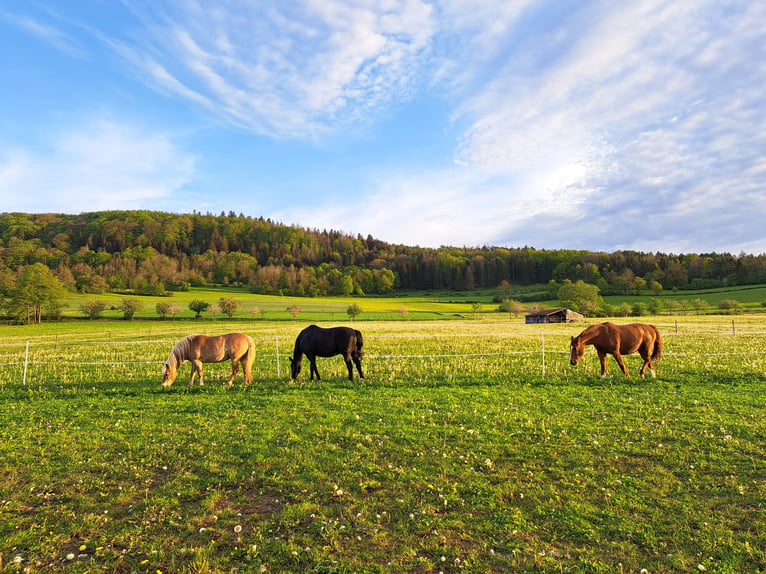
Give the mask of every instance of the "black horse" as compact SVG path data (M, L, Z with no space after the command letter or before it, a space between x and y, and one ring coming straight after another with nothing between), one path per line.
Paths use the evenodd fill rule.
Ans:
M303 330L296 339L293 356L291 360L291 370L292 378L296 379L301 370L302 358L304 353L310 362L310 377L312 381L315 373L317 380L321 380L316 365L316 357L329 357L342 354L348 370L349 380L353 380L353 372L352 359L358 371L360 379L364 379L361 366L363 339L360 331L347 327L322 328L315 325L311 325Z

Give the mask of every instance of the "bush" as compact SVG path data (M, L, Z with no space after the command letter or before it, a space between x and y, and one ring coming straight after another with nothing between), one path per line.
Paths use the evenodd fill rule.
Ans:
M96 319L100 317L102 313L106 310L107 306L105 302L101 300L97 300L89 300L84 303L80 305L79 309L90 319Z
M363 312L363 311L361 307L356 303L351 304L347 309L347 313L352 320L357 319L355 318Z

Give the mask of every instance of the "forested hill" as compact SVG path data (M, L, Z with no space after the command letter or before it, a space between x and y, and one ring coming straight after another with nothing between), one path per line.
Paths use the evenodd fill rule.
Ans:
M529 247L429 248L390 244L361 234L355 237L341 231L308 229L235 214L178 214L144 211L107 211L76 215L8 213L0 214L0 289L9 287L28 264L43 263L69 288L90 292L133 290L150 293L205 284L247 284L254 292L305 295L383 293L395 290L428 289L465 289L495 287L504 282L520 285L580 280L598 285L603 294L649 289L696 288L766 283L766 254L672 254L619 251L611 253L568 250L540 250Z

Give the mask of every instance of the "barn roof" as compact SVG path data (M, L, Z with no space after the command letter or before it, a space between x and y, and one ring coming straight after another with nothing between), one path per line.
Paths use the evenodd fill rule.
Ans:
M528 313L528 316L547 316L561 313L572 312L572 311L564 307L550 309L534 311Z

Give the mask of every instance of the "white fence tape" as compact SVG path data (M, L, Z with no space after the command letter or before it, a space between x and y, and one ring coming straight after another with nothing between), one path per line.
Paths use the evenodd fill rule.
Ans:
M478 353L381 354L365 354L366 359L381 360L396 359L473 358L540 354L542 363L542 374L545 375L545 355L569 355L569 350L551 350L545 343L545 332L529 332L525 333L513 332L499 333L495 332L482 334L473 333L425 334L409 334L403 333L377 334L369 339L453 339L458 337L501 338L532 338L539 339L540 348L531 350ZM114 348L126 345L162 345L170 349L177 342L177 338L171 339L122 340L113 337L113 333L104 331L105 339L93 339L85 340L67 339L57 336L55 340L41 340L43 336L30 338L35 340L6 343L0 344L0 348L23 347L24 359L0 363L0 367L23 365L23 385L27 382L28 368L35 365L50 364L50 360L35 360L33 352L30 360L30 347L52 347L58 351L77 346L108 346ZM141 361L69 361L56 360L58 366L90 366L161 365L165 360ZM726 336L739 338L743 336L766 335L766 331L737 332L733 329L725 332L664 333L664 337L722 337ZM663 352L664 357L710 357L766 355L766 351L752 351L743 351L699 353L677 352ZM274 341L276 353L258 353L256 359L278 359L293 356L279 353L280 338L285 339L285 335L258 335L251 338L258 340ZM280 377L280 361L277 360L277 377ZM288 339L292 344L292 336Z

